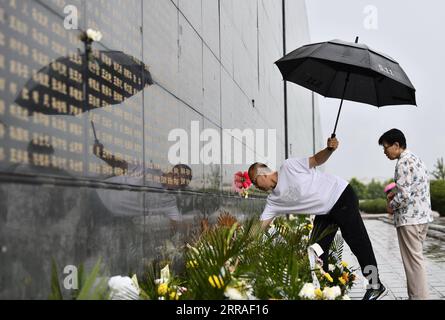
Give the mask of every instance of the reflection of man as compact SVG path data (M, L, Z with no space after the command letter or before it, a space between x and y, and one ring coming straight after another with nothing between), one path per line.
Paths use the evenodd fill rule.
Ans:
M94 154L112 167L122 169L123 175L115 175L104 180L108 182L128 185L143 186L147 186L158 189L168 189L175 190L187 188L192 178L192 172L190 167L183 164L179 164L173 167L171 171L164 173L160 169L144 168L142 164L132 164L113 155L109 152L105 150L102 144L96 141L93 150ZM104 205L117 216L143 216L145 208L152 214L156 214L160 213L167 216L174 227L178 223L182 222L182 216L177 205L176 197L170 193L144 192L123 190L117 191L105 189L96 190ZM147 179L144 182L144 173Z

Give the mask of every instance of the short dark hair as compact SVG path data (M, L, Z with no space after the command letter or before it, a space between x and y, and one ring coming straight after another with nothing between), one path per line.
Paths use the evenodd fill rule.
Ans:
M383 143L389 143L387 144L393 145L397 142L401 148L406 149L407 147L406 139L403 133L403 132L398 129L391 129L385 133L380 137L378 142L380 146L381 145L385 144Z
M251 165L248 170L248 174L251 181L253 183L256 173L259 168L267 168L268 166L262 163L258 163L258 162Z

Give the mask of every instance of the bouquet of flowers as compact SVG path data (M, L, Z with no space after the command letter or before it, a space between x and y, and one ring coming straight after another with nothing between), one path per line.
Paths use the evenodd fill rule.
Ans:
M331 288L335 287L339 287L341 295L345 295L352 287L356 278L355 273L356 270L349 268L347 263L344 261L335 261L335 258L331 260L328 266L328 272L324 271L321 265L317 265L317 271L319 274L321 288L325 288L329 287Z
M396 189L397 189L396 183L392 182L393 183L388 184L384 189L385 194L389 194L390 192L395 193L396 193Z
M249 177L248 172L240 172L242 171L238 172L234 175L233 188L235 192L239 193L242 197L247 198L248 198L248 192L252 185L252 183Z

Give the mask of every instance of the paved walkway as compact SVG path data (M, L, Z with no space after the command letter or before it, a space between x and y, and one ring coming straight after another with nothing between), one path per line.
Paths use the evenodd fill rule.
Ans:
M396 231L393 225L387 223L382 221L373 219L374 220L365 220L365 224L372 242L376 257L379 267L381 280L389 290L389 294L382 300L392 300L407 299L406 279L398 245ZM427 266L428 280L430 288L430 299L436 299L445 300L445 242L428 237L424 247L424 253L427 260ZM362 298L365 291L361 272L357 271L358 280L350 292L350 296L353 300ZM350 251L349 247L345 244L343 259L355 267L359 268L358 262Z

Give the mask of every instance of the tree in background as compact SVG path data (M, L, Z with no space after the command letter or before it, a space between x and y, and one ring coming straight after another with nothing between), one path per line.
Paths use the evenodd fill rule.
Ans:
M367 199L367 186L356 178L353 178L348 182L355 191L357 195L360 200Z
M381 183L372 179L372 181L368 184L367 189L367 194L368 198L366 199L382 199L386 198L386 197L384 193L384 187L386 186Z
M384 182L380 182L373 179L369 184L365 184L354 177L348 182L352 186L360 200L386 199L386 196L384 192L384 187L393 182L393 179L389 179Z
M435 170L432 173L433 177L438 180L445 180L445 172L444 161L443 157L439 159L437 159L437 162L435 166Z

